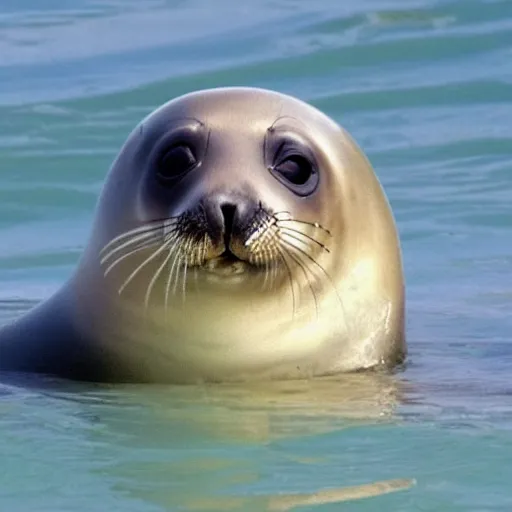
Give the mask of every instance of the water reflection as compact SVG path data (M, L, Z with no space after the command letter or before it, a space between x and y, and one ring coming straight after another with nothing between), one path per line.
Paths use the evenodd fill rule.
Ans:
M70 425L78 442L87 447L86 456L92 463L91 474L109 485L110 493L131 498L129 502L175 510L289 510L301 505L337 502L374 496L410 487L413 475L390 474L384 481L375 482L356 475L333 458L350 449L351 441L342 432L361 432L361 428L395 423L399 420L395 412L404 394L402 380L393 375L370 373L312 380L266 383L184 386L93 385L30 377L10 378L10 384L4 387L4 398L13 395L17 404L41 402L47 409L66 416L52 419L60 425ZM322 447L322 442L331 434L335 434L334 447ZM331 472L323 485L322 472ZM311 450L310 443L320 444L318 449Z

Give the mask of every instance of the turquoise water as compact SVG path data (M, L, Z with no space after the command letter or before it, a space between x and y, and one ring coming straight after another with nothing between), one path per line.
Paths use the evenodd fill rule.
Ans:
M226 85L250 85L276 89L313 103L346 127L369 155L391 201L402 240L407 286L407 325L410 354L407 370L391 379L356 378L340 382L280 385L276 389L215 387L83 386L78 384L10 382L0 387L0 509L21 511L188 510L195 499L203 499L219 509L263 510L259 496L352 486L399 478L416 480L411 490L303 510L412 511L512 511L512 383L512 141L512 2L503 1L366 0L302 2L296 0L216 1L51 0L47 2L4 0L0 9L0 321L5 322L52 294L69 276L87 239L95 202L110 163L134 124L158 105L189 90ZM246 498L244 504L214 502L214 496Z

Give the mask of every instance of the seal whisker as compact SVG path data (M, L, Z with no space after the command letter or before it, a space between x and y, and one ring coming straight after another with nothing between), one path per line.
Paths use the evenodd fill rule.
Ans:
M343 302L335 285L330 276L323 267L323 266L318 263L313 257L301 248L296 246L290 242L282 238L281 239L282 243L286 244L290 249L294 250L308 258L312 263L318 267L325 276L329 282L333 289L335 293L343 313L345 319L346 317L345 310Z
M296 302L294 289L293 284L293 275L290 267L286 259L282 248L278 247L277 250L279 254L281 259L286 267L289 280L292 298L292 321L295 317L296 307Z
M182 275L183 276L182 281L182 303L183 305L186 301L186 292L187 276L188 266L187 259L185 258Z
M269 280L270 276L270 264L269 259L267 256L269 251L267 251L269 250L263 251L263 257L265 265L265 271L264 278L262 286L263 291L267 288L267 284ZM272 281L270 281L270 289L272 285Z
M167 248L167 244L159 246L154 252L139 265L137 267L128 277L121 286L118 291L119 296L126 287L139 272L150 262L154 259L160 254Z
M200 265L204 263L206 259L207 251L208 235L205 233L199 244L196 252L197 256L197 261L195 261L195 265ZM198 288L197 283L198 285L198 278L199 274L198 273L197 266L193 267L194 284L196 291Z
M321 230L327 234L327 235L332 236L331 232L329 230L318 223L314 222L310 222L301 220L293 219L284 219L282 220L278 220L277 219L276 224L281 227L282 223L288 222L311 226L317 229Z
M263 247L258 255L259 257L259 263L264 262L264 279L262 285L262 289L264 290L268 289L272 289L273 284L272 279L272 268L271 264L272 260L272 253L269 247Z
M174 295L175 297L180 277L181 268L183 260L183 255L180 253L178 256L177 264L175 268L176 272L175 271L175 276L173 280L172 293L173 297Z
M133 255L143 250L154 246L158 243L160 239L158 238L153 239L151 238L140 243L140 245L121 255L112 262L111 262L107 268L104 272L105 277L120 263L124 260Z
M176 267L176 263L177 263L180 257L180 252L181 248L180 244L173 249L174 257L169 273L166 285L164 304L165 309L167 312L171 284L172 284L174 272Z
M175 279L173 287L173 295L177 295L176 294L180 280L183 276L183 272L184 268L186 268L189 249L193 242L193 239L190 238L185 242L182 253L180 254L179 263L177 267L176 279ZM185 286L185 282L183 278L182 288L186 287Z
M278 273L278 266L275 264L273 264L272 267L272 280L271 282L274 288L277 279Z
M188 264L188 260L187 256L193 241L194 240L190 239L185 247L186 252L185 255L182 276L183 274L182 283L182 304L184 304L186 300L186 292L187 276Z
M276 221L283 220L292 220L293 218L293 216L291 212L287 210L280 210L282 211L277 211L272 214L271 217L273 217ZM288 218L284 219L279 219L278 216L280 215L284 215Z
M176 221L169 223L162 221L154 221L155 223L159 222L155 225L151 224L146 224L137 228L124 232L114 238L107 243L100 251L100 255L107 250L113 245L126 239L132 236L145 234L149 234L164 228L169 227L176 223Z
M144 229L133 230L122 234L111 240L103 246L99 252L99 255L103 258L109 258L105 253L116 250L125 246L125 241L127 245L134 242L134 240L138 240L148 236L152 236L159 229L161 229L161 225L157 227L149 228L145 227ZM117 248L115 247L117 243L122 243Z
M168 263L173 254L172 248L166 257L165 257L164 261L157 270L150 281L146 292L145 299L145 310L147 311L149 304L150 296L155 283L165 267ZM165 243L166 249L170 249L172 239Z
M122 243L121 245L112 249L106 254L103 255L100 260L100 264L104 265L103 264L118 252L131 246L144 241L154 240L155 242L161 239L160 235L156 235L153 233L145 233L145 234L134 236L134 238ZM101 251L100 254L101 257Z
M284 247L283 246L283 251L285 251L288 255L298 266L302 271L308 284L310 290L315 304L315 309L316 317L318 320L318 302L316 294L312 284L306 271L306 268L316 278L315 274L295 255L292 252L292 251Z
M299 230L291 228L285 227L279 227L279 230L284 234L295 240L299 241L306 244L307 242L296 235L300 235L311 241L327 252L331 251L323 244L317 240L313 237Z
M175 297L181 277L182 267L184 258L186 258L186 247L181 247L178 257L175 268L175 274L173 278L172 287L172 296Z
M326 228L317 222L311 222L297 219L293 218L280 219L276 216L285 213L290 213L288 212L278 212L273 214L273 218L275 219L277 225L284 223L289 222L306 225L319 229L323 231L330 236L332 236L331 232Z
M266 264L266 268L269 268L270 286L271 291L275 286L278 273L278 267L275 260L276 252L279 252L279 241L277 234L278 229L275 223L275 219L270 216L268 216L266 220L261 223L266 224L267 229L270 233L270 240L273 242L264 244L261 250ZM259 238L263 240L263 237Z
M207 250L208 235L206 233L203 238L202 245L202 250L201 263L205 261L206 260Z

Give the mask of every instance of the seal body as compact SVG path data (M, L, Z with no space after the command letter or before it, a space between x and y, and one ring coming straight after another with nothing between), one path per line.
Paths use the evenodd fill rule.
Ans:
M141 122L130 135L110 169L98 203L90 237L72 278L52 297L0 331L0 368L5 370L38 371L83 380L154 382L233 381L300 378L379 367L389 368L404 360L406 350L404 331L404 286L399 239L388 201L367 158L347 132L315 108L295 98L267 90L248 88L222 88L191 93L166 103Z

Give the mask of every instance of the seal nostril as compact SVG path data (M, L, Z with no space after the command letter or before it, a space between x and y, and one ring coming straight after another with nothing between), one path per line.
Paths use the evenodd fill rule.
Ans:
M234 219L237 207L233 204L229 203L223 203L220 208L222 213L224 228L224 240L226 249L229 249L229 241L231 237L233 229Z

